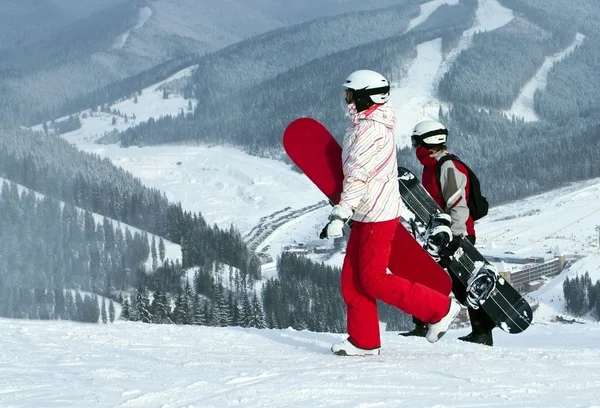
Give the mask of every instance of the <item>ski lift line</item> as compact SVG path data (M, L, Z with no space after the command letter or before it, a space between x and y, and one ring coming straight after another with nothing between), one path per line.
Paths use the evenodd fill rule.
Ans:
M403 200L413 213L419 215L421 219L427 219L430 215L423 204L413 195L415 194L405 186L400 183L400 188L408 194L408 196L414 198L411 200ZM490 297L485 301L491 301L497 305L501 309L507 311L511 309L516 315L520 315L520 313L508 300L499 290L494 295L498 294L500 295L498 299L496 299L497 296ZM468 257L466 253L456 260L468 270L473 270L475 266L473 261ZM513 322L515 326L519 327L522 331L526 329L520 326L518 322L513 319L509 313L507 313L508 318ZM421 207L420 209L415 207Z

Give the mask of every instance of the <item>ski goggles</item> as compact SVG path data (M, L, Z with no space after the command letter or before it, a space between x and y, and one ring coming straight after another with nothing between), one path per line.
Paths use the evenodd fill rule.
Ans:
M355 90L348 88L344 88L345 94L345 100L348 105L356 100L354 99L360 99L372 95L389 94L390 90L389 85L384 87L369 89L363 89Z
M446 143L448 133L448 129L439 129L419 135L411 134L411 141L414 148L421 146L428 148Z
M346 104L350 104L354 99L354 94L353 90L349 89L346 88L344 91L344 95Z

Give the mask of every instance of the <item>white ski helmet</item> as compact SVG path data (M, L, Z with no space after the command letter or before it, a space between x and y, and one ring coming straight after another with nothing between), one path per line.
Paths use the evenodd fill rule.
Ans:
M388 80L380 74L371 70L359 70L350 74L343 85L346 92L345 99L348 104L354 102L358 112L365 110L375 104L383 104L389 100L390 86Z
M442 123L432 120L420 122L415 126L411 137L413 147L423 146L428 149L445 144L447 140L448 130Z

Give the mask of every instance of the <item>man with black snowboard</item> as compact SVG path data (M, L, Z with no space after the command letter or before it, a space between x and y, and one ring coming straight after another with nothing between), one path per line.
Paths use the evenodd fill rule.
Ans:
M439 215L436 221L441 226L430 231L424 248L435 258L439 258L439 264L445 268L449 267L451 257L459 247L460 237L465 236L474 245L476 240L474 221L469 209L469 175L468 168L456 158L448 153L446 144L448 132L445 126L437 121L422 121L415 126L412 136L412 143L416 150L416 155L423 167L422 182L423 186L445 212ZM474 309L469 307L468 311L472 329L471 333L458 339L464 341L493 346L492 330L496 325L482 308ZM466 304L466 286L450 273L453 281L453 286L452 290L457 300L462 304ZM427 331L427 325L413 317L415 329L400 335L407 336L418 336L423 337ZM444 225L450 226L452 237L443 237L448 232Z

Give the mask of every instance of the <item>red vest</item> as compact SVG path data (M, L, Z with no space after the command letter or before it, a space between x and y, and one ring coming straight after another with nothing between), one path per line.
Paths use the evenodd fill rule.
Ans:
M446 209L446 204L442 195L437 181L435 175L435 167L437 162L430 165L426 165L423 167L422 182L423 186L440 206L441 208ZM468 203L468 195L469 187L468 172L466 168L460 163L453 161L453 163L458 171L464 174L467 178L467 182L464 193L466 202ZM466 223L467 234L475 236L474 222L470 214Z

